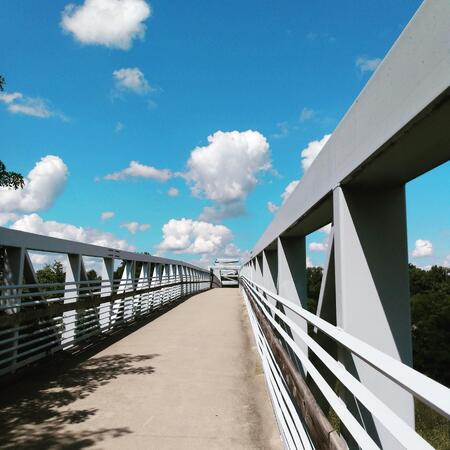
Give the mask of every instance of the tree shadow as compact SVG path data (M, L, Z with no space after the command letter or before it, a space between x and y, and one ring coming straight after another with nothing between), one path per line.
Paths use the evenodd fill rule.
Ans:
M156 354L134 355L124 353L90 358L75 365L73 360L60 358L57 365L50 365L49 370L41 370L25 380L23 376L17 381L3 386L0 398L0 419L1 441L0 448L5 449L80 449L92 446L108 437L118 437L133 432L127 427L91 430L73 432L66 428L70 424L82 423L97 414L97 409L75 409L70 406L73 402L85 398L102 386L121 376L133 374L148 375L155 371L147 362L157 356Z

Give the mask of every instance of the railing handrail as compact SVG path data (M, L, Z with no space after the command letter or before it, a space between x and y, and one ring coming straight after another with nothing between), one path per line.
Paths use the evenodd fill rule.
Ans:
M450 418L450 389L372 346L324 320L308 311L299 305L288 300L252 281L245 277L240 277L246 282L260 290L282 304L319 329L343 346L362 359L396 383L418 398L445 417ZM292 322L294 329L299 328L289 319L285 316L283 319ZM277 315L281 313L277 310L274 310ZM269 307L273 306L268 304Z

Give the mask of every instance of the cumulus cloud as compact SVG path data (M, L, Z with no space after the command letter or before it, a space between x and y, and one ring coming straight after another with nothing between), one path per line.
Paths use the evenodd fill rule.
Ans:
M187 164L188 170L182 175L190 185L193 195L206 198L216 202L218 209L218 214L236 211L240 208L249 193L254 189L258 182L258 174L268 171L271 167L269 145L265 137L257 131L248 130L243 132L235 131L228 132L218 131L212 135L208 136L208 145L196 148L192 151ZM233 204L233 206L224 206Z
M131 245L125 240L118 239L113 233L105 232L101 230L90 228L78 227L74 225L53 221L44 221L38 214L34 213L33 214L25 215L12 224L10 228L48 236L76 241L86 243L123 250L135 251L135 247Z
M12 213L9 212L5 213L0 212L0 226L4 226L8 224L10 222L17 220L19 217L19 215Z
M327 244L324 242L320 243L316 242L311 242L309 245L309 250L314 251L324 252L327 248Z
M134 234L139 231L144 231L148 230L151 226L150 224L139 224L138 222L132 221L133 222L123 223L119 226L122 228L126 228L131 234Z
M167 193L169 196L174 197L178 196L179 194L179 189L178 189L175 187L170 187Z
M302 123L313 118L315 116L315 112L313 109L306 107L304 107L301 112L299 117L299 121Z
M172 177L171 171L167 169L157 169L153 167L142 164L137 161L131 161L128 167L121 170L120 171L105 175L102 179L116 181L134 177L139 178L151 179L162 182L166 181Z
M239 217L245 213L245 205L243 201L237 201L233 202L225 203L220 203L214 206L208 206L204 207L199 217L199 220L212 222L216 223L221 221L226 218Z
M447 255L444 260L442 266L445 267L450 268L450 255Z
M414 257L420 257L431 256L433 253L433 248L432 244L429 240L425 240L419 239L415 241L415 247L412 253L413 258Z
M299 182L299 180L293 180L287 185L284 191L281 195L282 199L282 203L284 204L295 189L297 186Z
M143 73L139 68L135 67L136 68L124 68L117 70L113 71L113 78L115 79L116 89L130 91L142 95L150 91L151 88Z
M317 156L328 141L332 134L325 134L321 140L317 140L309 142L307 147L301 151L301 158L302 158L301 162L303 170L306 171L311 165Z
M162 227L163 239L157 246L159 252L167 251L171 251L175 253L210 254L216 254L223 250L233 237L231 230L223 225L215 225L207 222L188 219L183 218L179 220L173 218Z
M0 212L7 212L18 211L27 212L31 212L46 209L52 205L55 199L62 191L65 185L68 173L68 169L65 163L60 157L52 155L47 155L37 162L35 166L24 179L25 184L23 189L16 190L0 187Z
M281 195L282 200L282 204L284 204L295 189L299 182L299 180L293 180L287 185L285 189ZM268 210L272 213L276 212L279 208L279 206L273 202L269 201L267 205Z
M377 68L381 62L381 58L369 58L366 56L361 56L356 59L355 64L362 74L363 74L367 72L374 72Z
M134 39L144 39L146 30L145 20L151 15L151 8L145 0L85 0L82 5L68 4L62 14L61 26L65 32L72 33L75 39L84 44L97 45L103 45L107 47L127 50L131 48Z
M115 213L111 211L106 211L101 213L101 220L108 220L114 217Z
M267 204L267 208L269 212L273 214L274 213L279 209L279 206L274 203L270 201L268 201Z
M309 250L312 251L324 252L328 249L329 243L329 237L331 230L331 224L327 224L319 230L321 232L325 234L325 236L322 242L311 242L309 245Z
M52 109L48 102L44 99L37 97L28 97L19 92L15 92L11 93L0 93L0 101L6 104L8 111L14 114L21 114L44 119L52 117L58 117L63 120L68 122L68 118L64 115Z

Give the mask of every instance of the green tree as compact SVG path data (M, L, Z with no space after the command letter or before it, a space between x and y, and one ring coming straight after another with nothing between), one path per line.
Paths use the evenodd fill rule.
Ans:
M6 187L15 189L24 188L24 181L23 176L19 173L11 171L7 171L4 163L0 160L0 187Z
M7 171L4 163L0 160L0 187L7 187L15 189L23 188L24 184L23 176L16 172L11 171ZM0 74L0 92L4 91L4 87L6 82L5 78Z

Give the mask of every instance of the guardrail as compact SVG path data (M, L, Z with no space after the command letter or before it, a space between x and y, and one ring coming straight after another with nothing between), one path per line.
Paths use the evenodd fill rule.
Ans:
M305 351L294 341L293 335L299 338L305 345L351 394L366 409L386 428L403 448L412 449L433 448L407 423L365 386L349 371L323 348L314 337L306 332L291 318L282 311L287 309L299 318L306 320L314 329L314 336L322 332L341 348L362 359L379 373L419 399L443 416L450 418L450 393L449 389L384 353L309 312L300 306L270 291L242 276L241 281L247 306L251 317L262 313L267 321L277 333L285 348L289 349L302 366L297 366L300 373L303 367L361 449L379 449L378 445L354 416L322 374ZM276 360L268 356L267 345L261 344L264 362L271 366L268 372L272 392L280 405L278 417L283 426L286 442L295 441L296 445L289 445L288 448L301 448L299 442L306 448L310 448L311 432L303 425L304 417L299 415L286 389L280 389L283 385L283 372L278 368L278 382L274 382ZM266 335L251 320L258 339L265 341ZM281 409L284 403L286 410ZM285 412L289 411L290 418Z
M0 227L0 244L2 268L2 282L0 286L0 375L12 372L57 351L71 349L83 341L127 325L185 297L213 287L219 282L209 271L184 262L142 254L122 251L6 229ZM29 254L31 250L47 252L59 257L64 256L66 263L65 282L39 283ZM83 256L101 258L102 271L100 279L88 280ZM122 260L123 272L120 278L114 278L114 260Z

